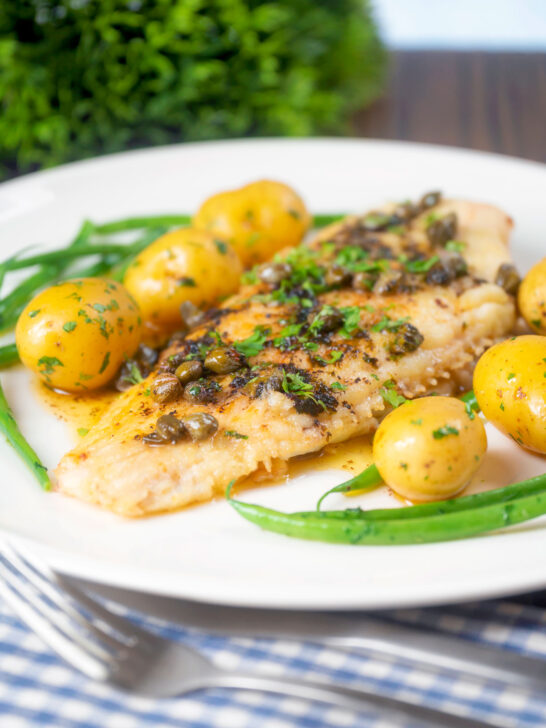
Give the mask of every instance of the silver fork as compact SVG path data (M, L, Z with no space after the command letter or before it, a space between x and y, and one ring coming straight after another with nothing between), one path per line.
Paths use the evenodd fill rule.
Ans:
M378 695L370 691L333 685L326 680L303 680L292 677L269 676L220 669L210 660L189 647L160 637L113 613L26 551L17 551L13 545L3 544L1 548L0 571L0 594L11 607L44 642L72 666L91 678L130 692L157 698L178 696L216 687L250 690L286 695L312 701L331 704L350 710L380 712L389 718L403 721L412 720L424 728L491 728L491 724L464 718L390 697Z

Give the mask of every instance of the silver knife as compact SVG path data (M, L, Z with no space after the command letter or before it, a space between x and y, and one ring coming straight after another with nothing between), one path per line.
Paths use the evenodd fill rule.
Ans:
M125 606L180 625L186 628L229 637L286 639L311 642L344 651L360 652L379 657L390 657L427 670L441 670L458 673L470 678L542 692L546 691L546 660L520 655L500 648L474 643L468 640L414 626L407 626L382 620L377 616L317 612L269 610L220 606L155 596L77 580L82 587Z

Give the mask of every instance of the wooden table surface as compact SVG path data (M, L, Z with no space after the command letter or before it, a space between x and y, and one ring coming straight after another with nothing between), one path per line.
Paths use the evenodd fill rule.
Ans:
M546 53L449 52L441 51L404 51L394 53L391 58L390 82L384 97L355 116L355 132L359 136L435 143L496 152L546 162Z

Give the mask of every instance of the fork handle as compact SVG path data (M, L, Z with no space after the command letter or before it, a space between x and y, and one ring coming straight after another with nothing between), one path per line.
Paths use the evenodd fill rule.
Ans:
M338 707L355 711L368 711L372 710L385 714L402 722L412 720L419 724L420 728L493 728L492 724L453 715L439 710L418 705L398 699L379 695L368 690L351 688L332 684L326 681L266 676L227 671L218 673L214 678L214 687L222 687L265 692L294 697L310 701L332 704ZM212 687L208 681L206 687Z

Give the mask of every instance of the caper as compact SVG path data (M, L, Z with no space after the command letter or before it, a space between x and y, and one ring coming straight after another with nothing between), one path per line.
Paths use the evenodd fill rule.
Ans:
M334 307L329 307L328 312L323 315L317 317L312 323L313 328L320 333L328 333L337 330L343 323L344 317L341 311Z
M186 417L182 420L184 428L188 433L192 440L198 441L209 438L215 434L218 429L218 422L215 417L207 413L196 413Z
M437 246L443 246L449 241L455 239L457 230L457 217L455 213L450 213L439 219L432 222L426 229L427 236L432 245Z
M261 266L258 272L258 276L262 282L272 285L275 285L279 283L284 279L290 276L292 269L288 263L281 262L277 263L270 262Z
M204 362L206 368L215 373L220 374L224 374L236 371L244 364L244 357L235 349L231 347L218 347L211 350L207 355Z
M396 357L402 356L407 353L414 351L423 343L424 338L420 331L415 326L410 323L406 323L399 327L388 347L389 352Z
M174 443L182 439L186 431L183 422L175 416L171 414L167 414L159 417L156 424L156 433L159 438L166 442Z
M180 307L180 313L183 321L186 326L191 329L200 324L204 320L205 314L194 304L189 301L184 301Z
M444 250L445 251L440 251L440 260L445 269L455 278L466 275L468 271L467 263L461 254L457 252Z
M175 374L181 384L184 385L201 377L203 371L203 367L200 361L196 360L190 360L184 362L177 367Z
M436 205L441 201L442 195L441 191L432 191L434 192L429 192L423 195L419 201L418 206L423 210L428 209Z
M386 294L394 292L402 281L403 277L403 273L400 271L390 271L381 273L378 278L373 287L373 292L379 294Z
M425 279L430 286L445 286L452 281L454 277L452 273L445 268L441 263L435 263L427 272Z
M455 278L455 274L449 270L440 262L438 262L427 271L425 279L429 285L438 285L443 286L448 284Z
M500 265L495 278L495 283L503 288L508 294L512 295L516 294L521 283L521 279L514 265L510 263L504 263Z
M202 379L187 383L184 389L184 397L192 402L205 403L215 402L216 394L221 391L221 387L216 381L207 379Z
M160 403L164 403L175 400L182 395L182 388L178 379L175 375L168 372L162 372L157 375L151 387L153 398Z
M325 274L325 283L329 286L341 286L345 285L350 282L351 278L351 273L341 266L337 265L333 265L329 268L328 268Z

